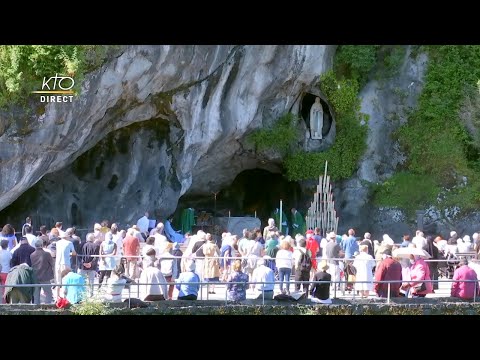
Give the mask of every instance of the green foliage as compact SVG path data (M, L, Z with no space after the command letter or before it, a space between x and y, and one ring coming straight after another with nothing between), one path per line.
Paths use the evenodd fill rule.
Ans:
M0 50L0 107L26 101L31 91L40 89L44 77L50 77L56 74L74 77L76 90L80 89L80 84L84 74L101 65L106 58L108 50L118 48L114 47L95 45L1 45Z
M409 176L417 176L430 177L436 187L452 188L460 183L463 176L468 178L468 186L456 188L448 193L441 205L462 204L464 208L473 208L480 203L480 199L476 192L480 187L480 178L474 174L478 167L478 153L471 156L471 149L472 140L459 118L459 110L465 99L465 89L476 85L480 75L480 46L430 46L426 47L430 58L423 91L419 99L417 110L410 117L406 125L400 128L396 134L404 151L408 154L408 160L406 166ZM416 184L412 178L408 183ZM398 204L406 202L403 198Z
M357 167L358 161L366 149L366 142L367 126L361 124L362 119L365 123L368 119L365 114L360 113L360 100L358 96L358 84L356 80L338 80L333 72L329 71L321 76L321 88L334 108L336 115L336 137L333 146L324 152L316 153L301 152L293 153L285 159L284 166L289 180L299 180L315 178L323 173L325 160L329 162L328 171L333 181L351 177Z
M365 83L371 70L376 63L377 55L378 45L341 45L337 50L335 57L335 62L334 67L337 74L341 77L351 78L361 85Z
M388 79L393 77L397 75L404 60L406 53L407 47L402 45L384 45L379 49L378 54L377 66L376 73L375 77L380 80Z
M382 184L374 187L374 200L377 205L382 206L398 206L405 210L410 216L416 210L434 202L440 190L433 179L430 176L424 175L413 174L406 172L397 173Z
M82 302L78 304L73 305L71 308L72 313L76 315L110 315L114 312L107 304L99 300L91 299L87 299Z
M332 70L322 74L320 82L321 89L328 99L335 111L336 116L340 118L355 115L360 109L360 101L358 97L359 87L357 80L338 80L334 72Z
M254 144L256 147L257 151L261 151L269 149L278 150L284 154L288 151L292 150L299 136L297 125L298 119L292 113L286 113L277 120L270 129L261 129L254 132L248 136L247 141Z

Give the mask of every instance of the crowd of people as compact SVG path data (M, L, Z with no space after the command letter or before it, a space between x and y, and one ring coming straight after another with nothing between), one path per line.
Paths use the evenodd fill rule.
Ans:
M9 224L4 226L0 235L0 283L6 285L1 302L14 303L51 303L63 297L71 303L78 303L91 296L105 301L121 301L123 289L134 283L138 283L138 297L145 301L173 300L175 288L179 300L197 300L201 282L207 283L209 293L215 294L215 282L227 282L226 288L229 301L243 301L248 289L258 298L271 299L278 295L288 297L300 291L317 303L330 303L331 290L340 290L342 281L346 280L346 290L356 292L361 298L367 298L372 292L379 297L423 297L437 289L439 275L452 278L451 296L470 300L480 288L476 285L478 266L476 259L479 248L479 237L477 233L460 238L454 231L447 241L439 237L426 236L419 230L411 241L409 235L405 235L400 243L395 243L386 233L381 241L373 240L371 234L365 233L364 238L357 238L352 228L343 237L332 232L325 234L318 228L291 236L284 236L278 229L272 217L264 229L244 229L241 237L225 232L220 239L200 230L194 235L187 233L182 238L183 252L179 242L173 242L171 236L165 236L165 225L160 222L151 230L144 220L124 230L106 220L94 225L94 230L81 240L74 227L63 230L63 223L57 222L49 232L46 226L40 226L37 235L33 235L31 219L27 218L18 241L13 227ZM458 257L450 274L441 266L460 253L472 253L474 259ZM44 284L38 287L13 287L19 284ZM296 284L291 284L292 276Z

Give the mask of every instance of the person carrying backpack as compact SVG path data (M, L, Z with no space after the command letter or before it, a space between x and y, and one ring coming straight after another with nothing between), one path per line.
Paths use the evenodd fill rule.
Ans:
M297 243L297 247L294 252L293 256L295 265L295 281L309 281L310 276L310 272L312 268L312 262L311 255L310 251L306 249L306 241L303 236L298 239ZM309 283L303 283L303 291L308 294ZM296 291L300 291L300 284L296 282L295 287Z

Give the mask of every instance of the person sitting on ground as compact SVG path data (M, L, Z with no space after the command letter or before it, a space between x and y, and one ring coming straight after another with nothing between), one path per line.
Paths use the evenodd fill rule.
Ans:
M198 293L200 288L200 280L199 276L195 272L195 260L188 260L185 265L187 271L180 273L179 277L175 281L177 290L179 291L177 299L180 300L197 300ZM191 284L193 283L199 283L197 284Z
M254 287L258 295L255 299L273 299L274 284L275 278L273 270L265 264L266 261L270 261L272 257L265 255L264 257L257 260L257 268L253 271L252 278L252 283L258 282Z
M168 296L168 292L165 278L160 270L157 266L157 260L155 256L156 254L154 249L150 249L148 254L151 254L143 262L143 270L140 276L139 282L140 284L140 299L144 301L158 301L165 300Z
M6 284L4 296L6 302L11 304L14 303L31 303L33 297L34 291L34 287L12 287L12 285L18 285L35 284L37 280L36 281L36 276L32 267L25 263L23 263L18 265L11 268L7 276L5 286Z
M86 290L85 287L85 280L83 276L74 272L68 267L61 271L62 286L63 292L63 297L67 299L70 304L75 304L79 303L84 300Z
M242 272L241 267L241 260L234 260L232 267L233 271L230 275L228 280L227 289L228 299L232 301L241 301L246 299L246 292L248 281L248 275Z
M313 282L311 290L312 302L318 302L324 304L331 304L330 293L330 288L331 274L326 272L329 268L326 260L322 260L319 266L319 271L315 274L313 279L314 283ZM325 283L319 283L319 281L325 281Z
M125 270L123 264L118 264L112 271L111 277L107 280L107 285L105 293L103 296L103 300L110 302L122 302L122 290L134 281L124 276Z
M466 300L470 300L479 295L479 286L475 283L478 279L477 273L470 267L468 265L468 261L465 257L461 257L458 266L454 272L452 285L451 286L451 297L455 297L460 298ZM475 296L475 289L477 289L477 293ZM469 281L471 282L465 282L465 280Z

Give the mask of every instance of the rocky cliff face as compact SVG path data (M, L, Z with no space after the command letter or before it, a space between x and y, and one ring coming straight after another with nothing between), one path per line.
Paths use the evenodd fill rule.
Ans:
M129 46L115 59L85 78L81 94L70 104L48 104L42 116L32 116L26 124L27 132L14 125L7 127L5 115L1 120L3 131L0 137L0 210L6 207L31 188L4 216L8 218L32 212L42 224L60 218L66 222L86 225L105 217L127 223L133 221L146 209L155 209L158 216L166 216L175 210L179 197L188 191L202 193L216 191L230 182L243 170L256 167L274 170L275 165L263 163L244 147L243 140L249 132L273 120L293 106L300 94L315 84L320 74L331 68L334 46ZM73 161L93 147L95 147L72 165Z
M409 48L397 76L387 81L372 80L362 89L360 96L362 100L361 111L369 115L368 127L367 150L359 164L359 170L351 179L339 183L335 190L335 197L340 205L341 223L343 224L342 231L346 231L348 226L358 229L357 236L361 236L367 231L377 234L381 238L382 233L389 233L397 242L405 232L411 232L415 224L407 223L404 215L401 211L393 209L379 209L372 205L369 184L382 182L393 175L398 165L406 159L399 149L399 145L392 137L392 133L401 125L406 122L408 111L414 109L419 95L423 87L423 78L426 69L427 59L425 55L421 55L416 58L411 57Z

